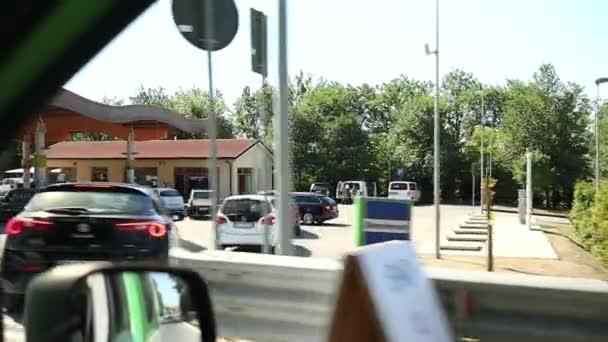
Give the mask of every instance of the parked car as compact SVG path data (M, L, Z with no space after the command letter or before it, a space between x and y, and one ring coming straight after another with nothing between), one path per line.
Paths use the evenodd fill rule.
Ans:
M292 219L294 223L294 236L297 237L301 236L301 232L300 221L301 220L299 208L295 203L292 196L289 196L287 200L291 209L292 215ZM275 190L267 190L265 191L259 191L257 195L262 195L268 197L272 202L273 206L278 207L276 201L279 193Z
M14 189L21 188L23 187L23 178L5 178L1 180L0 181L0 192L7 192ZM33 179L31 179L29 184L33 184Z
M41 190L33 196L21 213L8 221L5 228L6 236L1 266L3 288L8 309L18 311L23 302L23 296L28 282L37 274L59 264L87 261L117 261L134 260L150 261L167 264L172 222L167 215L159 198L149 189L130 184L108 183L69 183L51 185Z
M189 199L186 205L187 206L188 216L196 218L197 217L206 217L212 215L212 200L213 190L207 190L193 189L190 194ZM219 204L219 198L218 201Z
M184 200L180 193L176 190L171 188L154 188L153 191L161 198L162 202L167 210L172 219L176 221L183 220L186 215L186 210Z
M330 183L324 182L316 182L312 184L311 183L310 192L319 194L325 196L329 197L331 194L331 188Z
M338 202L352 201L352 196L345 197L345 190L346 188L350 189L352 194L354 189L355 196L372 197L377 197L377 186L375 182L355 181L339 181L336 187L336 197L335 197Z
M277 215L276 203L273 203L274 197L262 195L238 195L228 197L224 200L216 217L217 233L218 246L222 249L229 246L253 246L262 249L265 242L265 229L268 229L268 242L272 251L278 243L277 223L276 219ZM297 222L291 223L295 226Z
M300 216L303 223L308 225L316 223L321 224L324 222L338 217L339 213L337 205L335 201L329 197L313 193L300 192L289 193L298 207Z
M26 188L19 188L10 190L2 200L0 200L0 221L4 222L20 213L36 192L36 189Z
M407 181L395 181L389 183L388 198L399 199L403 199L410 200L415 202L419 201L421 196L421 192L419 188L415 182Z

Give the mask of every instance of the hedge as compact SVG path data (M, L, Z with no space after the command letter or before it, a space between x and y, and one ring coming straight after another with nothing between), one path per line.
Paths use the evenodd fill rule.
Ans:
M576 184L574 194L572 209L570 215L574 223L576 235L599 261L604 265L608 266L608 182L602 182L599 189L596 194L594 183L590 182L582 181Z

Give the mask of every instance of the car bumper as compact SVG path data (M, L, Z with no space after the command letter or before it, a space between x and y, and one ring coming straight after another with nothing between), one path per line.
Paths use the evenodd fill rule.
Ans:
M263 234L244 234L226 233L219 231L218 234L218 245L255 245L264 246L264 238ZM270 235L269 240L270 245L275 245L274 240L274 236Z
M195 206L190 208L190 215L195 216L203 216L210 215L212 211L210 206Z
M5 293L12 295L20 295L24 294L28 284L38 274L44 272L56 266L70 263L104 261L117 262L143 262L158 263L162 265L168 263L168 247L151 250L139 250L131 252L109 252L105 255L93 255L61 253L55 254L45 254L40 258L25 257L24 253L20 251L5 250L1 266L2 272L0 279ZM27 252L30 254L37 254L32 252Z

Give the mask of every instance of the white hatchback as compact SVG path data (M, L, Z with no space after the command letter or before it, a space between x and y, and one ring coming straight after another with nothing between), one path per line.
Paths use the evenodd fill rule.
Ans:
M262 195L238 195L227 197L223 202L216 216L217 234L217 238L218 246L222 249L229 246L259 246L261 250L265 243L265 230L268 229L268 243L271 250L278 244L276 230L276 210L272 204L272 198Z
M397 199L404 199L416 202L420 200L421 194L420 190L415 182L405 181L395 181L389 183L388 198Z

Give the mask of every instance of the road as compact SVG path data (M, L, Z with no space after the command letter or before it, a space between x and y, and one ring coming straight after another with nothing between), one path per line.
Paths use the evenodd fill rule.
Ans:
M340 216L336 219L329 221L322 225L302 226L302 236L292 240L295 247L295 254L299 256L328 257L338 257L355 248L355 233L352 227L353 212L352 206L340 205ZM433 206L414 206L412 214L412 239L415 243L418 253L425 254L433 254L435 246L434 211ZM193 251L208 249L211 244L211 222L207 220L193 220L186 218L185 220L177 223L180 240L180 247ZM444 236L453 228L464 219L467 213L472 210L470 206L441 205L441 235Z
M193 341L201 341L201 336L200 329L197 327L188 323L182 322L172 322L168 323L162 323L159 329L160 337L157 341L182 341L186 342Z

